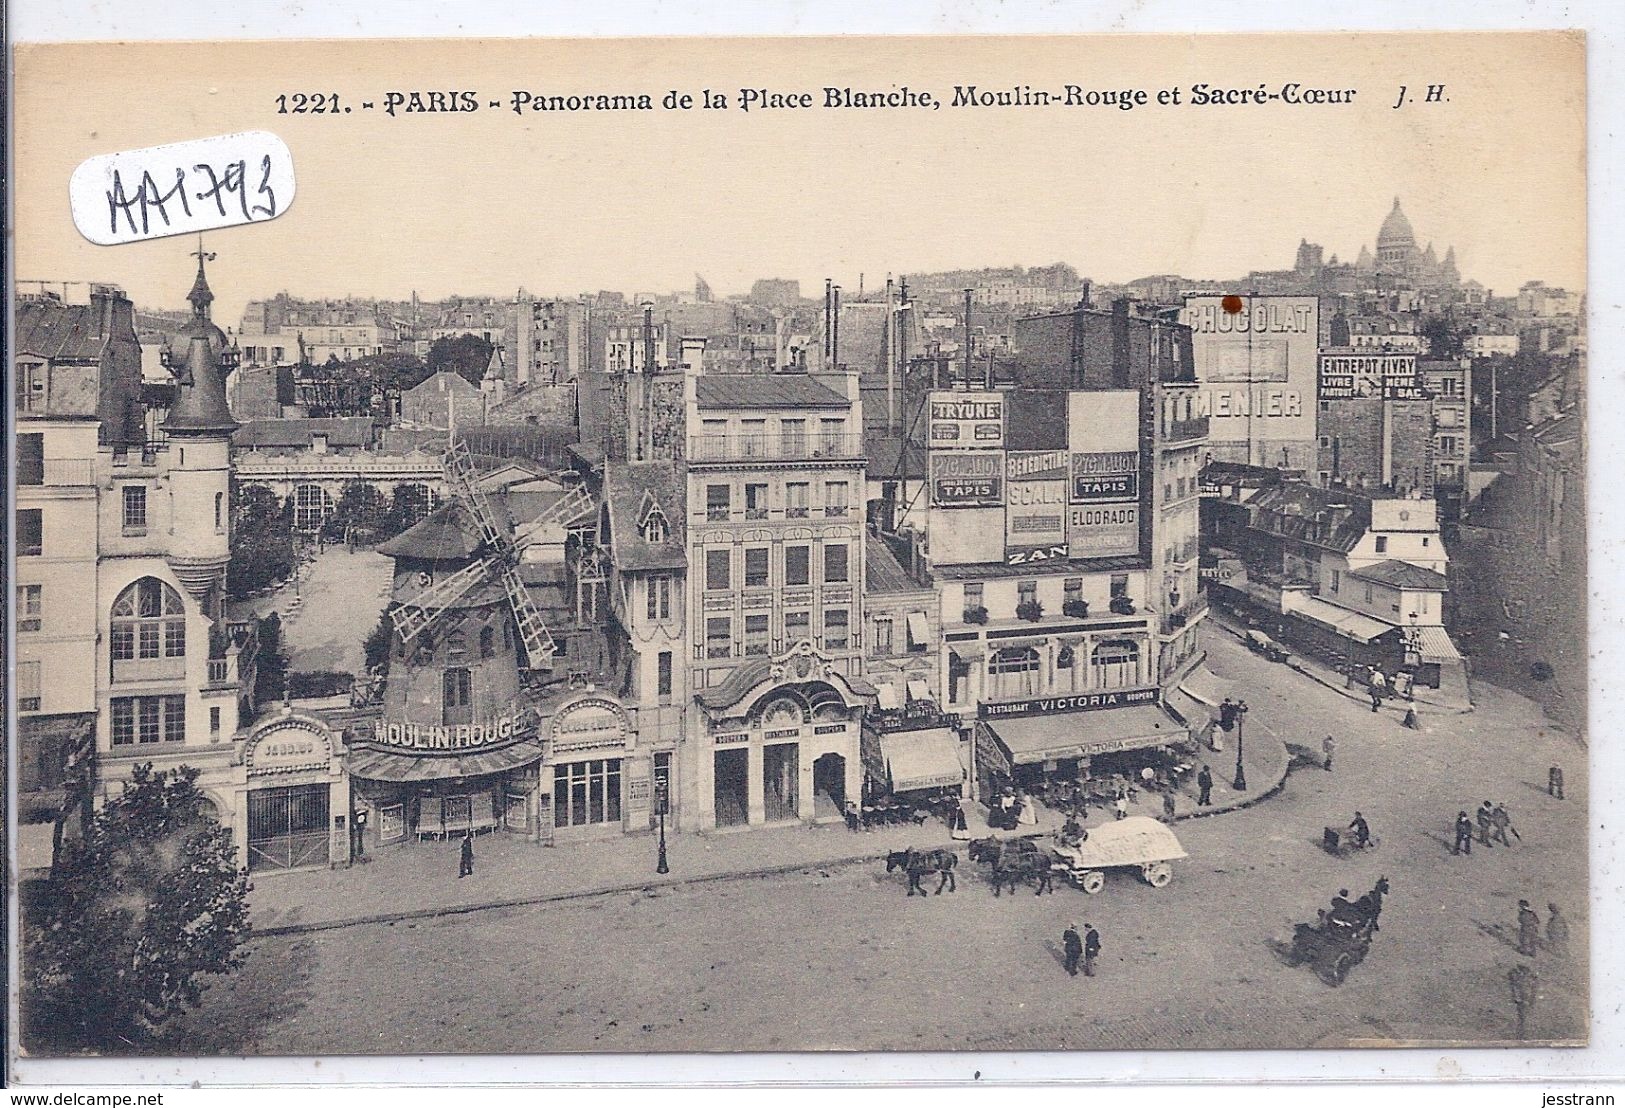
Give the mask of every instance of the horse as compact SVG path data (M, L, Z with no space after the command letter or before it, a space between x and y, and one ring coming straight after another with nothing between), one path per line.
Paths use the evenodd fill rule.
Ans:
M1036 881L1035 895L1041 895L1046 891L1053 893L1053 877L1050 857L1039 850L1018 850L1006 850L994 861L991 876L996 898L1002 896L1002 887L1008 883L1012 896L1017 886L1031 879Z
M888 874L899 868L904 870L908 880L908 896L912 897L917 889L921 896L926 895L921 884L922 877L931 874L941 874L941 880L935 894L940 896L945 886L952 892L958 891L954 871L958 861L957 854L950 850L938 849L922 852L906 847L903 851L891 851L887 857L886 870Z
M1372 931L1379 930L1378 921L1382 910L1384 897L1390 890L1388 879L1382 875L1371 891L1361 897L1355 902L1354 907L1367 921Z
M984 839L970 841L968 845L968 854L972 861L977 861L997 867L1002 858L1018 855L1037 854L1040 847L1030 838L1021 838L1002 840L995 835Z

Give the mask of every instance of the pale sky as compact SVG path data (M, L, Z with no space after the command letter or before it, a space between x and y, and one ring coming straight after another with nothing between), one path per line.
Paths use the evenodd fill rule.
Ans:
M80 237L67 209L67 180L81 160L99 154L251 129L273 130L293 150L299 197L277 220L210 234L217 321L235 326L245 302L284 290L303 296L497 295L689 289L698 271L719 295L746 291L756 277L796 277L810 296L831 276L848 289L883 283L886 274L1065 261L1099 282L1163 273L1210 279L1291 266L1301 236L1350 261L1374 236L1397 194L1423 246L1456 247L1462 273L1506 294L1528 279L1583 288L1585 271L1584 46L1575 35L1103 36L1075 38L494 41L17 47L17 277L116 282L144 307L182 307L194 267L187 238L102 247ZM742 86L809 93L821 105L824 86L935 92L942 109L513 113L505 107L514 90L563 94L723 90L734 103ZM1088 90L1147 89L1152 103L1140 108L949 108L953 87L1062 89L1067 82ZM1353 106L1190 105L1193 84L1218 87L1359 89ZM388 117L359 106L392 90L476 90L480 111ZM336 91L350 115L277 115L277 94ZM1158 107L1156 92L1178 86L1183 106ZM1447 101L1423 103L1426 85L1444 84ZM1394 110L1401 84L1416 101Z

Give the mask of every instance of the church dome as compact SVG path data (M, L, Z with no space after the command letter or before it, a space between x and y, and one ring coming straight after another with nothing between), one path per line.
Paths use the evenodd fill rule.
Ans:
M1400 247L1415 247L1415 240L1413 230L1407 218L1402 211L1399 200L1396 196L1392 209L1382 225L1377 241L1377 249Z

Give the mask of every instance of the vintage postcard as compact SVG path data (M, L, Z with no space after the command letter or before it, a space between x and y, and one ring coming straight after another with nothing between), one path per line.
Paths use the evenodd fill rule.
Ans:
M244 42L22 46L15 53L12 625L20 1054L234 1056L601 1052L1127 1050L1588 1043L1585 38L1573 33L1468 34Z

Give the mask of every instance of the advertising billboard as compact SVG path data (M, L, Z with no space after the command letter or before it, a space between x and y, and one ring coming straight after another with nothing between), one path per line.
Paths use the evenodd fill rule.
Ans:
M1003 450L1005 444L1005 396L997 392L959 392L939 391L929 395L928 446L932 448Z
M1066 532L1071 558L1084 558L1138 554L1140 549L1139 520L1139 503L1113 504L1070 505L1067 510Z
M1139 495L1139 451L1078 452L1071 455L1071 487L1070 498L1072 503L1136 501Z
M1076 559L1140 554L1141 454L1139 440L1140 394L1135 390L1078 391L1069 394L1069 456L1066 474L1067 502L1064 524L1069 556Z
M1425 399L1427 394L1417 371L1417 356L1412 353L1391 353L1373 354L1353 351L1341 352L1321 352L1319 356L1319 399L1380 398L1392 400Z
M1068 497L1066 478L1070 463L1068 450L1012 452L1007 453L1005 564L1026 564L1033 561L1066 556L1065 515Z
M1284 447L1293 466L1311 465L1316 438L1317 358L1319 347L1319 297L1312 296L1191 295L1186 298L1179 321L1191 328L1195 375L1200 383L1193 415L1210 417L1209 439L1217 459L1252 463L1279 462Z
M1005 461L1003 451L950 451L932 450L928 456L928 466L931 507L939 508L1001 507L1004 503Z

